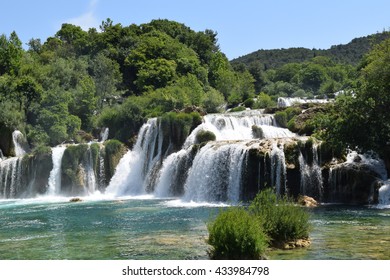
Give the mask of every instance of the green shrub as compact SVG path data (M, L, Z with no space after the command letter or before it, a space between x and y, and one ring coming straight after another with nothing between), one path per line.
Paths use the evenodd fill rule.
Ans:
M181 147L192 130L202 122L202 118L198 112L185 113L181 112L178 113L174 112L170 112L164 114L160 119L162 128L164 135L164 139L170 139L173 145L177 148Z
M253 104L253 108L251 109L259 109L276 107L277 104L276 103L270 96L262 92L258 95L256 102Z
M245 107L250 108L252 108L253 107L255 102L253 98L249 98L245 100L244 103Z
M288 121L287 118L287 113L284 111L278 111L280 112L276 112L274 116L275 118L275 119L279 125L280 126L284 128L288 127L287 126Z
M287 128L290 124L291 127L293 125L289 123L293 118L301 113L301 109L298 107L289 107L282 111L280 111L275 113L275 118L278 123L281 127Z
M104 144L104 160L107 184L109 182L110 178L114 175L115 171L115 169L126 150L124 144L121 142L117 140L112 139L107 141Z
M240 106L233 108L229 111L232 112L240 112L245 110L247 109L243 106Z
M196 143L205 143L210 141L214 141L216 140L216 136L213 132L205 130L200 130L196 135Z
M214 221L208 224L209 235L208 244L212 246L209 252L210 259L260 259L264 254L268 244L268 238L262 230L261 226L258 220L249 214L248 211L238 207L233 207L220 213Z
M263 139L264 137L264 133L263 129L260 126L254 125L250 128L252 129L252 134L254 138Z
M249 207L250 213L256 216L261 224L265 232L274 244L291 241L299 239L304 239L308 238L310 229L309 219L309 215L305 209L294 204L291 199L284 197L280 198L274 193L272 189L267 189L260 192L251 203Z

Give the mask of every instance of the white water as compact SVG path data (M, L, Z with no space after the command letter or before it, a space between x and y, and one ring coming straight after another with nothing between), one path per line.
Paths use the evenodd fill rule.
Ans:
M221 145L215 142L212 142L203 147L196 156L189 172L188 178L185 184L185 194L183 198L184 201L209 202L214 202L227 201L231 203L235 203L239 202L242 165L243 165L246 149L247 147L241 143L234 143L226 145Z
M106 190L107 194L119 196L126 195L141 195L146 193L144 187L145 179L152 168L161 158L162 137L162 133L159 133L160 128L157 119L149 119L147 123L142 126L138 135L138 138L133 150L128 151L120 161L112 178L109 185ZM155 150L157 150L157 154L155 154Z
M100 137L101 135L101 141L99 142L103 142L102 143L106 141L108 139L109 133L109 128L104 128L102 131Z
M355 163L363 164L369 167L372 171L376 172L380 176L382 180L386 180L387 178L387 173L386 168L384 163L375 153L371 152L363 154L359 154L358 152L351 150L350 150L347 155L347 159L345 163L343 164L357 164Z
M183 159L186 160L189 156L189 149L183 149L176 153L171 154L164 160L163 165L160 171L159 176L159 180L156 187L154 192L155 196L161 198L168 197L172 196L172 189L174 186L174 179L181 175L179 174L180 170L180 163Z
M212 114L204 116L203 123L193 130L185 142L184 147L188 147L196 142L196 136L199 131L204 130L213 132L216 136L216 141L233 140L245 140L254 139L252 131L252 126L256 126L261 128L265 138L270 138L293 137L297 135L286 129L278 127L273 116L274 115L264 114L259 111L244 111L244 112L225 114Z
M311 164L309 164L300 151L299 159L300 171L301 174L300 179L301 179L300 186L300 190L302 195L317 196L321 200L323 193L323 179L320 164L318 157L318 145L313 143L312 152L313 156ZM315 187L317 189L311 189Z
M19 187L20 189L21 166L21 158L15 157L10 158L0 162L0 198L14 198L18 192Z
M17 157L21 157L25 155L26 153L26 152L22 146L22 142L24 141L24 137L22 133L20 131L16 130L12 133L12 135L13 143L15 151L15 156Z
M379 199L378 197L379 203L378 207L390 207L390 179L384 181L383 184L379 190Z
M85 169L84 182L86 193L89 195L94 193L97 189L96 178L93 164L92 151L89 145L87 153L87 160Z
M53 168L50 173L48 182L47 195L51 196L58 195L61 189L61 168L62 158L64 153L66 149L66 146L58 146L53 148L52 149L52 156Z
M281 194L285 193L286 189L286 168L285 159L284 148L282 144L273 143L271 154L271 184L276 187L276 193Z
M330 101L326 99L307 99L296 97L279 97L277 103L277 105L279 108L283 108L292 106L296 104L315 103L327 103Z

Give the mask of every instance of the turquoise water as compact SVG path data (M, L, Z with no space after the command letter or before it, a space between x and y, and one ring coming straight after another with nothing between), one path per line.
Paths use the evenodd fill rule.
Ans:
M35 200L0 200L0 259L203 259L207 259L207 245L204 241L207 237L206 222L219 211L219 206L205 206L189 207L174 200L138 199L106 200L85 201L73 203L61 199L54 202ZM311 233L312 245L307 249L300 249L288 251L273 250L268 253L270 259L390 259L390 209L373 209L365 207L350 207L330 205L311 210L311 221L313 228Z

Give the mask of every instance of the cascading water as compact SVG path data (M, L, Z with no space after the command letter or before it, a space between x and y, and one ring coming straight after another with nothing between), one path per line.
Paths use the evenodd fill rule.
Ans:
M243 166L247 167L247 153L249 149L262 149L260 143L274 143L264 150L269 151L270 162L263 162L264 170L257 173L267 175L267 179L259 178L259 180L266 181L274 187L279 194L285 194L287 190L287 172L283 138L294 137L295 134L286 129L277 127L273 116L265 114L259 111L248 111L239 113L206 115L203 119L203 123L193 130L184 143L182 150L167 156L162 151L163 139L160 125L158 119L150 119L140 130L135 147L122 158L110 183L106 190L107 194L119 196L126 195L140 195L152 192L156 197L164 197L179 196L186 201L206 202L227 201L235 203L241 199ZM212 131L216 136L216 141L198 147L194 146L197 133L202 130ZM263 140L257 139L253 126L260 128ZM259 144L252 146L252 141ZM265 141L270 138L275 139L271 141Z
M174 153L170 155L164 160L163 165L160 171L159 178L154 194L158 197L169 197L175 195L182 195L184 192L184 182L187 180L188 172L192 164L191 148L187 149L183 149L178 152Z
M58 146L53 148L52 149L52 154L53 168L50 173L48 182L47 195L51 196L58 195L61 189L61 168L62 158L64 153L66 149L66 146Z
M379 197L378 199L379 203L379 207L389 207L390 205L390 179L389 179L385 181L384 181L382 185L379 190Z
M286 192L286 171L285 156L284 152L283 145L279 145L275 142L272 147L271 156L271 183L273 187L274 185L276 189L276 193L281 194L287 193Z
M188 147L195 143L197 133L202 130L207 130L213 132L216 136L216 141L231 140L247 140L256 138L253 134L253 126L261 128L263 134L263 138L271 138L292 137L297 136L287 129L278 127L273 116L268 114L264 114L259 111L245 111L245 112L226 114L212 114L204 116L204 122L196 128L193 131L186 140L184 147Z
M154 165L162 160L162 142L163 140L160 126L157 119L153 118L148 120L148 122L142 126L138 135L138 138L133 150L128 151L120 161L112 178L109 185L106 190L106 193L113 195L140 195L146 193L145 185L148 175L154 167Z
M208 202L215 202L226 201L234 203L239 201L240 195L241 173L247 147L242 143L229 143L211 142L201 149L195 158L184 187L185 193L183 200L187 201Z
M101 138L100 142L104 143L108 138L109 134L109 128L104 128L100 134Z
M26 154L26 152L23 147L24 137L20 131L16 130L12 133L12 138L16 157L9 158L7 159L3 159L3 155L1 151L0 168L0 197L5 198L15 198L19 194L19 190L21 187L21 180L22 166L21 162L22 158L20 158Z
M300 151L298 160L300 168L300 194L312 196L322 201L323 191L323 180L321 168L319 159L318 154L318 144L313 144L311 153L313 158L308 159L303 156L302 151Z
M21 162L21 158L13 157L0 162L0 198L14 198L18 192L19 187L20 189Z
M85 161L85 165L84 182L85 190L88 195L92 194L97 190L96 179L93 161L91 146L89 145L87 152L87 157Z
M16 130L12 133L12 136L15 153L15 156L18 157L24 156L26 153L25 149L24 149L22 144L24 140L24 136L23 135L20 131Z

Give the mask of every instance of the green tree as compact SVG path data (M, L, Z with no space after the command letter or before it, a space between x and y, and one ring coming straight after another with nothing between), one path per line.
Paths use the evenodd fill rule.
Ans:
M24 52L22 48L22 44L15 31L10 34L9 40L4 34L0 36L0 75L7 73L11 75L17 75L20 67L20 63Z

